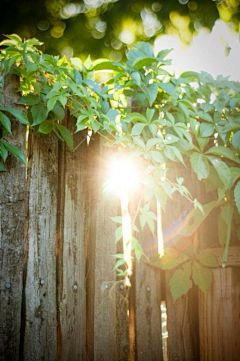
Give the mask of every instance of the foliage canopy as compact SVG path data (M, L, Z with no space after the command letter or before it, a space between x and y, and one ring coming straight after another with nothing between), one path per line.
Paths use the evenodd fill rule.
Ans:
M189 290L194 282L204 292L212 281L210 268L219 266L213 255L197 253L194 247L194 236L198 237L198 230L204 220L214 211L217 215L217 222L219 245L223 248L222 265L226 265L229 245L233 231L240 238L240 100L240 84L220 76L215 79L208 73L185 72L177 78L166 71L163 67L171 62L168 57L171 50L162 50L155 55L151 44L144 42L139 42L129 47L126 62L113 62L107 59L99 59L92 62L89 57L84 63L78 58L66 59L44 54L36 48L42 44L36 39L23 41L17 34L8 36L1 44L4 49L1 53L2 86L4 78L11 71L20 77L20 91L22 96L18 104L25 105L26 113L18 109L0 107L0 126L1 130L0 149L1 160L0 169L6 171L6 162L9 152L25 162L23 154L11 143L11 114L19 122L28 126L30 132L37 132L45 134L54 133L60 141L64 141L73 149L73 138L63 121L67 110L76 118L76 132L87 129L100 134L106 144L116 152L127 156L142 165L140 187L142 196L135 215L132 227L136 234L142 229L149 227L154 237L156 236L156 201L164 211L170 198L174 199L176 194L187 199L190 205L185 226L180 229L179 236L188 240L183 248L178 236L169 244L163 257L149 260L152 265L166 269L178 268L170 281L170 287L174 300ZM132 238L132 248L137 259L142 255L142 249L136 238ZM117 255L116 269L121 276L126 272L121 268L125 261L121 255ZM116 230L116 241L122 239L121 217L116 217L112 220L119 224ZM100 75L105 70L105 80L103 85ZM200 197L202 193L208 197ZM201 192L195 190L200 187Z
M118 61L125 54L126 44L138 41L153 40L157 35L177 33L184 41L189 42L192 35L204 27L211 30L216 20L221 19L230 24L231 28L238 30L240 16L238 0L227 0L223 1L213 0L163 0L159 1L153 0L75 0L71 2L67 0L9 1L5 0L2 4L1 11L2 16L0 26L0 34L18 33L23 38L30 38L34 36L44 42L45 52L49 54L70 54L72 50L75 56L86 56L90 54L92 58L107 57L111 56L112 60Z

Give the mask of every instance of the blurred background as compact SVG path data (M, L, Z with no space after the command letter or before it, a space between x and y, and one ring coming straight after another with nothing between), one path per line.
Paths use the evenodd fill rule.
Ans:
M124 60L127 46L137 41L150 41L158 49L175 48L170 55L173 60L172 71L179 73L184 70L208 71L215 76L219 74L229 76L233 79L240 79L240 45L239 38L240 4L239 0L144 0L37 0L1 0L0 31L0 38L4 39L4 34L16 33L25 38L35 37L44 42L42 49L45 53L69 57L80 57L83 61L90 53L91 59L102 58L109 58L114 61Z

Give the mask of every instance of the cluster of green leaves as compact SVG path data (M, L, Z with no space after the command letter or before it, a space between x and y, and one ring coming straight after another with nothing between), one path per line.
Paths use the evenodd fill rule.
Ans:
M238 236L240 240L240 224L239 220L240 204L240 84L219 76L216 80L206 73L185 72L178 78L168 73L164 67L171 62L167 57L171 50L163 50L155 55L151 44L142 42L132 45L127 53L127 61L122 63L102 59L92 62L89 58L83 64L78 58L66 59L43 54L36 46L42 45L35 38L24 41L15 34L10 36L0 44L4 47L0 59L3 78L11 71L19 76L21 97L19 104L24 105L26 112L17 109L7 108L0 108L1 139L0 140L1 170L6 170L4 165L9 152L24 160L22 153L10 143L11 127L10 113L20 122L28 126L30 131L36 131L46 134L53 132L60 141L64 141L73 149L73 136L63 123L67 110L76 118L76 131L87 129L101 134L108 145L116 152L126 153L139 164L142 171L140 185L142 196L133 221L134 233L148 226L156 237L156 200L164 211L168 201L176 192L186 198L193 207L193 222L182 229L181 235L191 237L213 210L218 210L218 225L219 243L223 250L222 262L226 264L233 225L238 228ZM185 286L179 291L173 291L183 273L190 277L203 291L209 283L203 283L200 274L206 279L211 279L208 268L211 264L200 256L178 263L179 252L175 256L178 267L182 263L182 269L177 269L170 284L174 299L189 288ZM190 173L194 176L194 180L203 184L210 200L203 205L190 194L186 181ZM137 259L142 255L142 248L135 237L131 243ZM124 263L124 258L117 255L118 260L115 267L122 275L121 267ZM108 73L106 84L101 84L101 71ZM116 231L116 241L120 240L122 236L121 224ZM167 255L172 250L166 250Z
M159 261L152 261L152 264L164 270L171 270L177 267L178 268L174 273L172 277L169 282L170 289L173 297L173 301L175 302L177 298L188 292L192 287L193 283L198 286L201 291L206 292L212 281L212 275L211 268L218 268L219 266L217 261L214 255L210 253L200 253L196 254L194 251L194 247L190 245L185 251L181 252L175 248L171 247L167 248L164 256L161 260L161 264Z

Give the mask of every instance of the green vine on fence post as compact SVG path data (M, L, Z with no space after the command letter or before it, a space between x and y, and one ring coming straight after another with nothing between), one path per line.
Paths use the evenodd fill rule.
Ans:
M172 62L168 58L170 50L161 50L157 55L149 43L140 42L129 47L126 62L113 62L107 59L99 59L93 63L89 57L84 63L78 58L66 59L43 54L40 49L42 44L36 39L22 40L17 34L11 34L1 42L1 87L5 76L10 72L19 75L21 99L18 104L25 105L26 112L7 107L0 107L0 124L1 134L0 143L0 171L7 171L6 161L10 153L25 162L24 156L11 142L11 124L10 113L18 121L27 126L30 132L38 132L44 134L54 133L59 140L66 143L74 151L72 134L62 123L67 109L76 119L76 131L88 130L101 135L108 147L112 147L114 153L126 154L136 162L141 162L141 177L140 184L142 196L132 225L135 235L147 226L156 237L156 201L164 212L167 202L177 193L189 201L192 220L191 225L187 224L180 232L187 237L193 235L213 210L218 211L218 224L219 244L223 248L222 265L226 266L232 228L236 229L240 240L240 90L240 84L219 75L215 80L209 73L184 72L179 78L169 73L164 67ZM189 290L194 282L204 293L211 283L211 268L219 266L213 254L197 254L192 246L182 252L179 251L178 244L165 248L165 255L155 260L148 260L151 264L164 270L177 268L169 282L174 301ZM202 205L196 198L192 197L180 168L186 169L186 177L189 172L194 175L196 181L204 185L206 192L211 192L211 201ZM120 276L124 276L126 272L121 268L125 263L123 255L115 255L117 260L115 268ZM132 250L139 261L143 250L136 238L132 237ZM122 238L121 217L117 216L112 219L119 224L116 230L116 242ZM105 70L105 83L102 85L101 74Z

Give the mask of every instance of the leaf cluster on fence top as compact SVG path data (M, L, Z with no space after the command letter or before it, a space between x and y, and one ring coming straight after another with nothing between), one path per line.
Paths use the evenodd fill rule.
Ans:
M239 220L240 204L240 84L218 75L217 80L207 73L184 72L179 78L169 74L164 67L171 62L167 57L171 50L163 50L155 55L151 44L142 42L132 45L127 52L127 61L123 63L102 59L92 62L89 57L83 64L78 58L66 59L43 54L38 48L41 44L37 39L23 40L15 33L2 41L1 62L2 86L6 75L10 72L19 75L21 99L18 103L25 106L26 111L7 107L0 108L0 126L1 130L0 149L1 161L0 170L5 171L9 152L24 162L26 157L11 142L11 116L28 127L30 132L38 132L44 134L54 133L60 141L65 141L69 147L73 149L73 136L64 124L65 115L68 111L76 120L76 132L87 129L100 134L107 145L117 152L125 154L141 164L141 203L138 207L133 226L136 232L148 225L154 236L156 216L155 205L157 200L164 211L168 200L173 198L176 193L190 201L192 222L179 231L183 237L191 237L212 211L218 209L218 226L219 242L223 250L222 262L226 265L232 227L236 229L240 240L240 224ZM210 264L191 253L177 261L172 251L168 268L184 265L170 282L170 287L175 287L184 273L186 282L182 288L174 293L175 298L184 293L192 284L191 278L204 291L208 285L208 266L215 266L215 260ZM201 204L189 188L187 180L191 176L194 182L203 184L204 192L210 194L208 203ZM134 237L133 246L137 258L141 258L142 248ZM155 266L166 267L164 259L152 262ZM121 239L121 224L116 231L117 240ZM179 256L177 242L174 249ZM121 256L118 261L119 265L123 264Z

